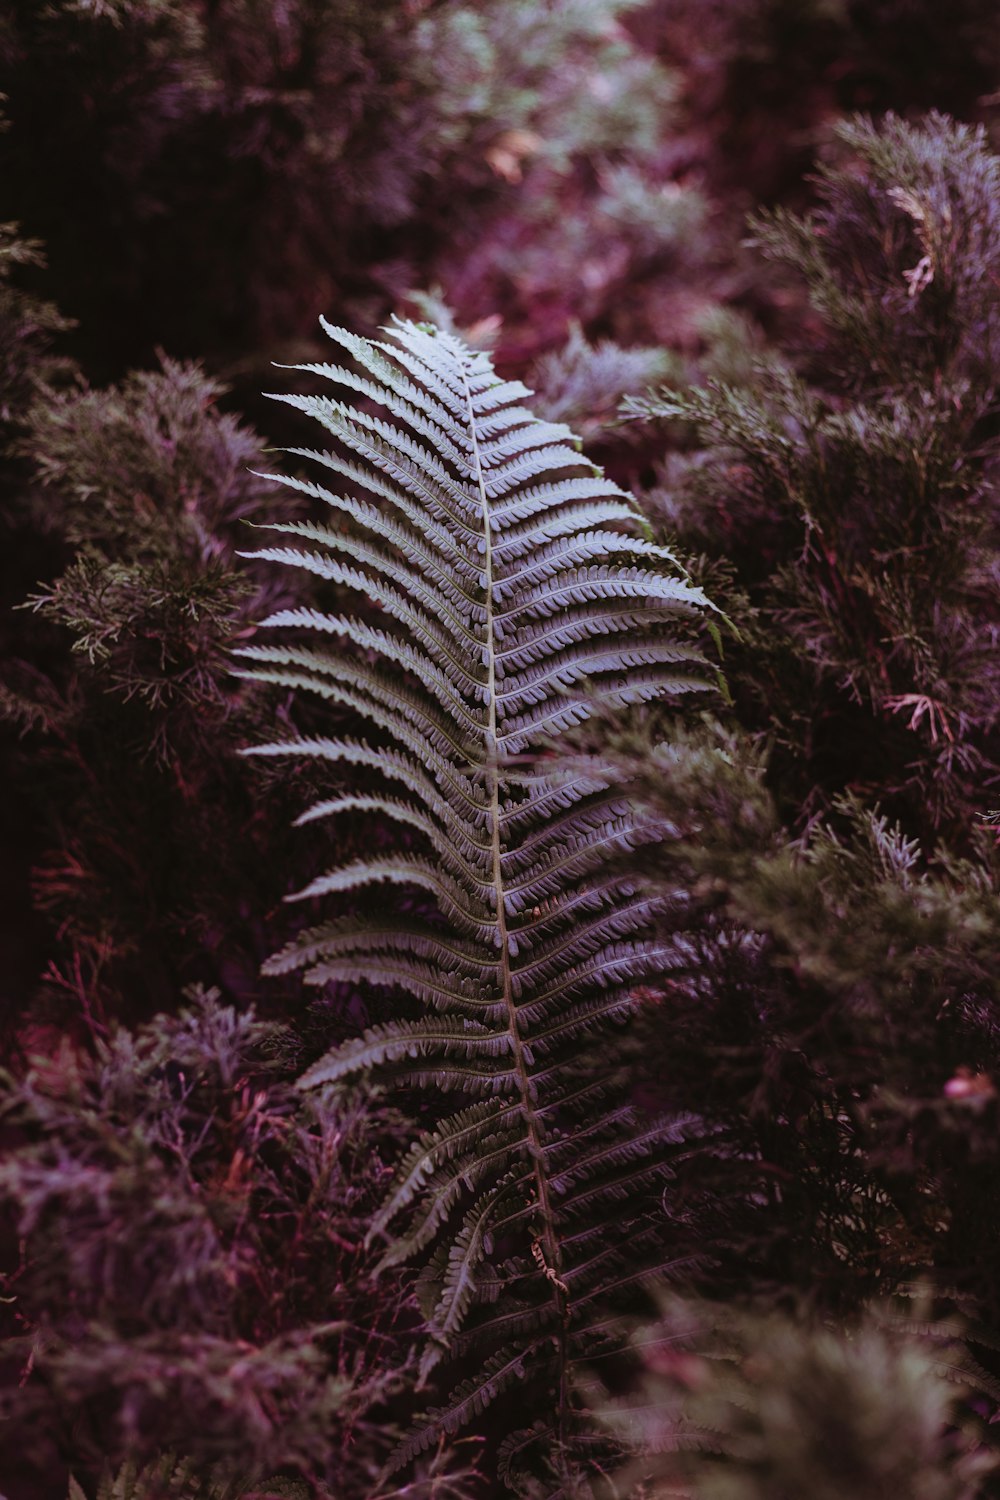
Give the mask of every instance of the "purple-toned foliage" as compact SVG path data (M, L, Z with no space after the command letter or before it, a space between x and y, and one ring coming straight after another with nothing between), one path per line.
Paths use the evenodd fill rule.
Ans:
M670 1492L695 1500L986 1499L994 1494L1000 1295L998 1170L996 442L1000 256L995 120L1000 34L991 0L380 0L9 0L0 7L0 556L4 813L0 828L5 1073L0 1175L3 1267L0 1492L12 1500L208 1500L268 1495L329 1500L604 1500ZM573 1480L553 1448L537 1307L560 1302L549 1246L495 1241L452 1360L417 1368L450 1268L374 1270L404 1248L406 1221L379 1214L410 1141L439 1132L448 1102L393 1076L387 1092L353 1078L305 1096L292 1086L305 1066L418 1016L417 1004L341 968L310 988L259 966L284 938L300 949L319 912L281 902L325 866L423 857L423 834L373 805L375 769L241 757L239 747L271 738L356 737L357 713L233 676L234 649L261 646L260 618L287 608L353 609L371 631L388 628L380 602L303 571L292 588L234 555L260 547L259 522L308 525L314 496L269 485L264 442L314 443L301 411L261 400L261 388L311 396L315 376L267 367L325 359L318 311L367 335L393 312L438 323L533 389L537 414L572 426L614 481L640 496L647 540L671 547L719 606L726 681L711 711L599 713L568 748L658 834L639 851L663 962L618 975L631 1027L578 1048L578 1087L619 1090L623 1152L592 1179L616 1213L580 1215L573 1251L602 1297L609 1264L668 1262L687 1279L674 1301L640 1282L607 1315L607 1346L574 1350L562 1401L587 1446L588 1479ZM406 1477L379 1472L397 1438L458 1384L470 1392L462 1435L433 1442ZM401 886L377 915L388 932L435 920L427 897ZM482 1191L498 1158L481 1143L449 1184L464 1202ZM515 1350L510 1403L475 1409L504 1343ZM301 808L336 796L338 821L288 828ZM509 1437L513 1406L527 1395L535 1430ZM561 1139L567 1161L587 1152L586 1123ZM337 899L347 928L364 914L359 891ZM616 422L621 397L662 420Z

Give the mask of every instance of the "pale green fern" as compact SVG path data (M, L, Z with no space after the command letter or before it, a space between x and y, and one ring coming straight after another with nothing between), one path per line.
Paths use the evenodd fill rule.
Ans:
M304 569L365 600L364 616L286 608L262 623L293 634L288 643L247 647L245 675L312 693L369 724L367 737L303 738L255 747L252 755L317 757L348 777L381 772L381 789L331 796L308 808L300 822L362 813L405 829L412 852L348 861L316 877L294 900L388 884L423 890L437 909L428 921L337 918L303 934L266 966L273 975L305 967L308 983L364 982L416 997L426 1015L374 1027L323 1057L301 1081L310 1088L374 1067L381 1076L473 1096L418 1139L402 1162L371 1232L384 1240L386 1266L421 1255L432 1364L442 1351L490 1355L402 1448L402 1460L459 1427L526 1372L552 1389L551 1414L520 1446L549 1442L561 1474L572 1442L570 1366L609 1332L600 1312L614 1292L640 1285L664 1261L659 1214L644 1211L644 1191L661 1192L670 1142L684 1135L684 1122L640 1122L620 1094L606 1034L632 1010L637 983L677 961L672 942L655 936L654 919L665 898L641 889L631 856L663 831L637 816L601 769L569 775L533 753L607 704L630 704L705 689L714 681L690 625L709 605L665 549L645 539L637 504L582 458L566 428L537 421L521 403L528 392L447 333L399 322L381 344L323 325L354 363L299 366L362 397L364 409L327 397L279 397L313 416L339 441L337 451L290 450L321 465L343 488L286 476L282 482L325 503L328 523L286 522L271 527L288 539L252 555Z

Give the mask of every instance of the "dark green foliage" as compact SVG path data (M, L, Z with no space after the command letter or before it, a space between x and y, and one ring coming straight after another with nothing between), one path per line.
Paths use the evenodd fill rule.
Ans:
M167 361L160 371L132 376L119 388L44 394L24 416L19 448L33 470L12 517L16 537L43 530L63 571L29 601L36 614L21 613L3 675L2 707L22 739L12 740L27 804L45 840L31 872L37 904L59 924L61 939L51 976L57 989L77 998L82 982L97 1017L123 994L148 1017L184 981L224 977L223 964L253 972L258 945L252 920L235 939L240 914L223 893L244 880L246 837L257 827L236 746L253 722L251 709L229 674L226 651L271 594L231 563L248 508L260 515L264 486L248 469L260 450L253 434L214 406L220 389L195 368ZM175 946L197 933L203 950L227 948L208 968ZM204 808L216 809L215 830L206 838ZM255 917L271 897L264 887L254 906Z
M986 134L933 114L917 129L890 116L876 128L866 117L844 124L836 130L844 159L840 165L820 170L821 207L804 218L778 211L757 221L755 243L770 258L791 266L805 276L811 300L830 335L823 354L849 394L914 399L918 390L930 388L945 401L972 408L973 420L988 403L1000 360L995 291L1000 252L1000 162L987 148Z
M40 244L20 237L17 224L0 224L0 430L7 441L8 425L26 409L36 395L56 373L60 363L49 351L55 336L71 327L54 306L20 290L13 278L18 268L45 265Z
M7 1358L17 1356L32 1379L4 1395L4 1417L42 1437L51 1434L91 1464L118 1453L146 1454L170 1445L200 1466L224 1460L248 1476L290 1465L314 1479L362 1489L391 1441L374 1409L398 1389L407 1369L406 1302L398 1287L371 1282L373 1257L361 1248L384 1156L394 1151L403 1122L388 1106L323 1093L297 1095L267 1057L276 1030L219 1004L217 996L192 994L189 1009L133 1033L119 1029L89 1057L67 1046L20 1081L4 1080L3 1119L13 1146L0 1168L0 1198L20 1243L19 1262L6 1278Z
M68 541L116 550L138 551L143 558L180 552L207 558L220 552L225 542L219 535L257 507L262 487L248 470L259 454L258 440L235 419L214 409L222 388L196 368L165 360L160 371L131 374L120 386L101 391L83 390L35 405L25 419L24 453L34 461L41 486L56 490L62 500L57 521Z
M998 662L996 470L997 277L1000 272L1000 168L979 134L935 117L920 131L891 120L878 131L863 120L838 131L848 160L820 177L821 208L807 219L779 213L758 222L755 242L773 259L790 262L803 274L824 332L798 373L781 357L764 357L739 385L711 384L704 390L633 404L635 413L687 418L710 444L660 495L662 514L690 548L736 562L730 611L743 623L748 648L733 658L743 720L777 737L776 771L793 812L815 813L833 795L849 788L903 816L909 830L931 837L942 828L961 846L997 761Z
M694 901L672 920L686 962L649 987L640 1037L642 1094L659 1110L700 1114L707 1136L674 1182L674 1209L690 1245L715 1256L714 1286L854 1313L869 1299L921 1279L980 1320L978 1357L993 1369L998 1307L996 1148L998 877L995 843L981 823L997 758L994 457L998 165L976 135L935 118L925 128L859 123L840 132L853 161L823 173L820 208L808 221L780 214L757 224L757 244L803 273L822 321L796 351L801 375L776 354L731 359L735 382L631 405L634 412L695 420L713 446L670 466L655 500L742 631L726 662L741 720L773 738L767 758L736 733L707 728L661 746L598 737L580 772L619 754L622 779L671 833L659 856L665 887L686 883ZM779 1477L797 1451L785 1433L764 1471L696 1466L693 1493L755 1494L754 1483L815 1493L817 1474ZM949 1494L979 1492L954 1461L917 1448L925 1481ZM771 1401L787 1403L803 1382L782 1370ZM722 1452L741 1427L720 1417ZM991 1410L996 1395L987 1375L979 1410ZM783 816L800 821L796 840L781 827Z
M106 1465L93 1492L94 1500L243 1500L252 1496L259 1500L309 1500L309 1487L297 1481L279 1478L256 1482L245 1477L234 1479L200 1476L187 1460L177 1460L173 1454L166 1454L140 1467L130 1459L114 1472ZM66 1500L88 1500L87 1492L71 1474Z
M599 751L601 764L617 758L622 783L673 832L658 856L663 883L685 882L693 901L675 917L677 951L688 960L650 986L640 1031L642 1091L652 1107L701 1117L707 1144L677 1176L677 1204L691 1246L717 1255L719 1284L791 1295L822 1307L855 1309L867 1298L924 1276L944 1294L966 1297L979 1316L998 1327L996 1095L992 1080L1000 1067L995 956L1000 939L1000 872L987 834L968 860L940 857L930 871L919 847L879 814L846 799L797 842L781 828L764 783L765 768L741 740L710 725L655 749L637 742Z
M239 522L260 503L260 483L248 469L259 453L258 440L232 417L211 409L221 391L196 368L165 362L162 372L130 376L120 389L77 392L37 403L26 415L22 451L32 462L40 484L29 502L66 543L79 549L65 573L31 602L36 610L73 633L73 650L85 657L103 688L126 701L138 696L156 724L151 743L162 757L171 754L173 727L183 706L185 725L197 724L205 737L216 736L234 701L221 653L260 601L250 581L228 567Z

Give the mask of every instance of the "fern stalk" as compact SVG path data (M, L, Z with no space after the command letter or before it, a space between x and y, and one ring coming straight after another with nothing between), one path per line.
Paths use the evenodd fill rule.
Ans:
M488 715L486 737L487 765L490 805L492 866L496 901L501 986L520 1089L521 1105L533 1166L536 1195L542 1218L542 1241L559 1333L558 1400L556 1419L556 1446L560 1464L565 1450L568 1397L566 1334L566 1290L558 1275L563 1260L552 1206L539 1120L534 1107L531 1084L514 1001L502 862L500 770L497 735L496 646L494 626L493 552L489 509L471 394L464 370L463 376L476 482L482 509L484 544Z

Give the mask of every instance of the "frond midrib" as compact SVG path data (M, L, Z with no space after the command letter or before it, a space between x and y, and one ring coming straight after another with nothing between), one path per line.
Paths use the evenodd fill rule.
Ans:
M486 650L488 713L486 745L493 875L496 893L496 915L501 985L531 1158L535 1189L542 1221L542 1244L547 1264L555 1274L551 1284L553 1304L561 1330L558 1431L562 1444L567 1400L565 1331L566 1327L566 1298L559 1279L562 1261L544 1153L542 1128L534 1107L535 1092L521 1035L515 998L505 908L497 704L496 644L494 629L494 572L490 507L480 454L472 396L463 362L462 375L466 398L474 473L481 504L484 547L483 567L486 599L485 643Z

